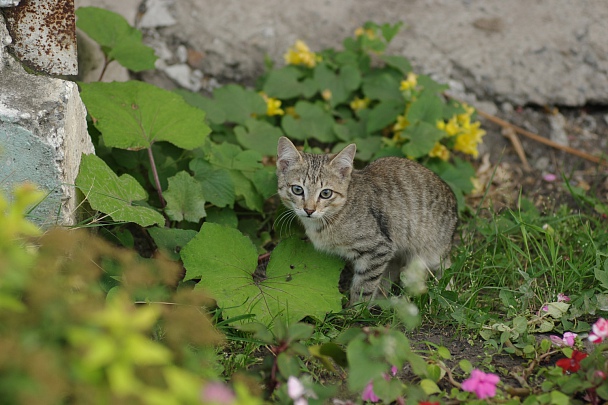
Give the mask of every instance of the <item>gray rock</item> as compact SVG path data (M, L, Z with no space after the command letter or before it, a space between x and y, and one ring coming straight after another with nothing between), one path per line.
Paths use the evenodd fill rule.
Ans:
M569 144L568 137L565 129L566 123L566 119L562 114L557 112L558 113L550 114L547 116L550 126L550 139L555 142L564 145L568 146Z

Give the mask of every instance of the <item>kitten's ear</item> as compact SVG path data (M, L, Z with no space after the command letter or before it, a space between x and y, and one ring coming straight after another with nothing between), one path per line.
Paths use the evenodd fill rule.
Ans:
M289 166L302 160L302 157L299 152L293 144L288 138L284 137L280 137L278 142L277 153L277 168L282 171L285 171Z
M356 144L351 144L346 147L340 152L331 160L330 165L338 170L340 174L344 177L349 176L353 169L353 163L356 151Z

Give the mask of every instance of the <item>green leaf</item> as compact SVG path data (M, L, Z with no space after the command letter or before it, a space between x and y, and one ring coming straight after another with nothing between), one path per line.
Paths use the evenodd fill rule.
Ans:
M392 25L388 23L386 23L380 26L381 32L387 43L391 41L401 28L403 24L404 23L400 21Z
M138 30L130 26L126 19L116 13L103 9L95 7L79 7L75 13L78 18L76 24L84 32L95 41L100 44L103 51L109 61L115 60L128 69L136 72L153 69L155 68L156 57L153 49L147 46L142 43L142 33Z
M183 89L174 89L173 92L182 96L187 103L206 112L207 119L214 124L223 124L226 120L226 116L224 112L215 101L198 93L196 93Z
M363 341L359 339L352 341L347 347L347 356L349 368L348 382L348 386L351 391L358 392L362 391L369 381L381 376L386 372L387 366L373 346L368 345Z
M371 110L369 114L366 128L368 133L371 133L382 129L389 125L394 123L399 115L405 110L405 102L402 100L386 100L379 103Z
M423 93L418 99L411 104L407 114L408 121L413 124L419 121L425 122L435 126L438 120L442 119L443 107L443 102L439 97L433 94Z
M284 116L281 124L283 129L288 136L294 139L305 140L310 138L314 138L322 142L328 143L337 140L332 129L334 122L332 116L319 105L310 103L306 101L299 101L295 106L295 110L299 117L295 118L289 115Z
M254 172L253 176L248 176L255 186L256 189L261 196L265 199L269 198L277 193L277 185L276 168L272 166L265 166L265 167Z
M426 75L419 75L417 79L418 85L422 87L425 92L438 94L444 91L449 89L449 86L444 84L440 84Z
M311 337L314 330L314 328L312 325L298 322L293 324L289 326L287 332L287 336L290 341L294 341L305 340Z
M594 274L596 279L601 285L604 289L608 289L608 260L605 261L603 270L601 266L600 267L600 262L598 257L596 268L595 266L594 270Z
M239 126L235 127L234 130L238 142L246 149L257 151L263 155L270 156L276 155L277 146L279 138L284 135L280 128L274 126L267 122L250 118L245 121L245 127Z
M328 311L341 311L341 295L338 291L337 285L343 262L315 251L311 244L306 243L297 238L291 238L281 242L273 252L266 273L266 280L254 279L253 274L257 266L257 252L251 241L237 230L205 222L198 235L182 250L182 259L187 270L186 279L201 276L201 282L196 286L206 290L215 298L227 317L250 313L255 315L258 322L269 324L275 317L279 316L291 321L297 321L306 316L322 318Z
M310 94L310 90L311 84L310 80L306 81L299 81L303 74L296 66L286 66L282 68L270 71L263 86L263 90L268 96L281 99L289 99L304 95L310 97L317 91L316 87L312 89L313 94Z
M158 248L165 252L173 260L179 260L180 256L179 253L184 246L198 233L193 230L152 227L147 229L150 235L153 239Z
M470 361L466 359L460 360L459 365L459 366L463 372L468 373L469 373L472 371L473 367Z
M403 96L400 90L400 75L380 70L367 76L363 80L362 89L365 96L374 100L386 101L391 100L400 102L404 102Z
M214 223L225 226L236 228L238 225L238 219L236 214L232 208L228 208L211 207L207 209L207 214L206 221Z
M397 55L380 55L380 59L386 63L387 65L396 69L403 75L405 76L413 70L410 63L405 57Z
M102 133L104 144L109 147L134 150L149 148L154 142L167 141L180 148L190 150L202 145L210 131L209 127L205 124L205 113L199 109L191 106L180 96L147 83L136 81L127 82L97 83L80 83L81 95L89 114L94 120L96 128Z
M208 201L218 207L233 206L236 198L235 187L229 170L215 167L210 163L200 158L195 158L190 161L189 167L194 173L194 177L201 183L203 194Z
M277 364L279 371L283 377L286 381L290 376L296 376L300 374L300 369L299 364L296 358L282 351L277 357Z
M185 171L180 171L174 176L168 179L168 188L163 194L167 204L166 209L166 213L171 220L180 221L185 220L191 222L197 222L206 216L205 207L205 202L202 185L193 177Z
M402 134L408 138L409 138L409 142L404 145L402 149L404 154L407 156L415 159L429 154L435 143L445 136L445 132L426 122L419 122L415 124L408 126Z
M352 65L346 65L342 67L338 73L334 73L326 64L322 63L316 66L314 72L314 78L319 92L326 90L331 91L331 97L329 100L330 105L334 107L346 101L352 92L358 88L361 82L361 76L357 68Z
M309 346L309 353L321 361L326 368L331 371L336 371L333 365L328 359L333 359L336 363L342 367L347 367L348 365L346 353L340 346L333 342L329 342L321 345Z
M230 84L217 88L213 93L215 101L224 113L226 117L226 121L232 122L240 124L244 124L247 119L251 118L255 115L265 115L267 108L263 98L257 93L234 84Z
M237 197L240 198L239 204L254 211L262 212L263 210L264 199L258 192L255 186L241 171L235 170L230 170L229 172L233 183L235 187L235 192Z
M164 224L164 217L156 211L146 207L133 205L134 201L146 200L148 196L146 192L134 178L127 174L118 177L103 160L94 155L83 155L79 173L76 180L76 186L83 192L92 208L107 214L115 221L122 222L133 222L143 227L158 224Z
M435 382L429 379L424 379L419 383L424 392L428 395L436 394L437 393L441 392L441 391Z

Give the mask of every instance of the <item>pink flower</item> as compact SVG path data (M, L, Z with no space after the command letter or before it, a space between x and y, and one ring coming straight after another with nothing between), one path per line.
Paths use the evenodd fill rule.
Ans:
M563 336L563 338L561 338L555 335L550 335L550 339L552 343L559 347L566 346L572 347L574 344L577 334L570 332L565 332Z
M549 309L548 305L546 305L542 307L541 310L545 312L548 312L549 310Z
M569 296L568 296L563 293L558 293L557 296L557 301L560 302L569 302L571 300Z
M500 379L498 375L491 373L485 373L478 369L473 369L470 378L463 381L461 388L465 391L472 392L480 399L490 398L496 396L496 386Z
M376 402L380 400L378 396L374 393L373 388L373 383L371 380L364 389L361 397L363 401Z
M596 322L592 327L592 331L589 335L588 339L593 343L601 343L604 339L608 338L608 321L603 318L599 318Z
M395 366L391 366L390 372L393 377L398 373L398 368Z
M203 387L201 395L201 399L203 403L214 403L223 405L227 405L235 403L236 397L234 393L229 387L222 383L218 382L209 382Z
M542 176L543 180L544 180L548 182L552 182L556 180L557 178L556 174L548 173Z

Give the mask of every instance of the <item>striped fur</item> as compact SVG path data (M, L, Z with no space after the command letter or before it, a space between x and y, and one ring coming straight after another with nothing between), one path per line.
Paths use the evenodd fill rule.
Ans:
M353 143L337 154L318 155L299 152L287 138L282 137L278 145L277 170L279 194L284 204L298 216L314 246L319 250L338 255L351 262L354 270L350 303L368 301L388 292L392 283L398 281L402 272L407 276L409 268L421 265L431 271L450 266L448 255L457 221L457 203L451 188L431 171L410 160L392 157L378 159L361 170L353 170L353 161L356 149Z

